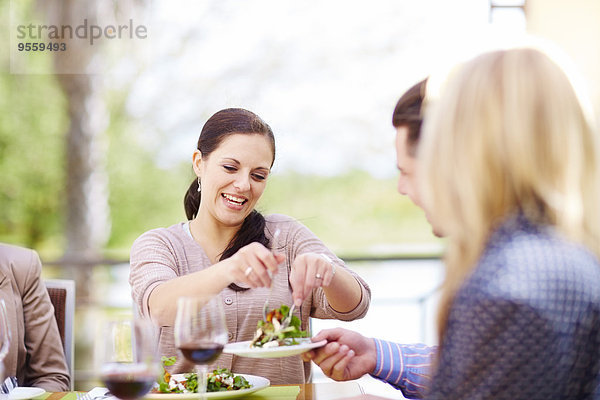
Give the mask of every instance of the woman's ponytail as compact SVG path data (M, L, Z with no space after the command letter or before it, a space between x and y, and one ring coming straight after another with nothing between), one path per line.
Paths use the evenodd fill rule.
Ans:
M200 204L201 193L198 189L198 181L196 178L191 184L184 196L184 207L187 219L191 220L195 218L198 212Z

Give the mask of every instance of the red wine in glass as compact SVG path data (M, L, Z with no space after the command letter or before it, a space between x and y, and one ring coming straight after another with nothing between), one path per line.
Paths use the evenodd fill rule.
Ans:
M218 357L223 351L224 345L220 343L202 342L191 342L182 344L179 349L186 359L195 364L209 364L217 359Z
M145 373L126 373L123 371L103 374L102 381L112 395L123 400L134 400L144 396L145 394L149 392L156 380L156 375Z
M224 311L221 296L211 296L189 297L179 297L178 302L174 330L175 343L185 358L195 365L198 378L198 391L203 398L206 391L206 376L208 365L216 360L222 352L224 346L227 342L228 338Z
M108 321L105 325L102 340L103 346L101 354L100 378L112 395L122 400L135 400L144 397L152 388L159 374L159 367L156 349L158 341L157 330L156 326L149 320L141 318L134 319L117 319Z

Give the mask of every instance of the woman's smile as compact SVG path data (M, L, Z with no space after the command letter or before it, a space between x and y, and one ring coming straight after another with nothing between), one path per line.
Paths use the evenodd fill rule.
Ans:
M229 208L235 210L241 210L245 207L244 206L248 201L248 199L244 197L232 195L233 194L222 193L221 196L225 205Z

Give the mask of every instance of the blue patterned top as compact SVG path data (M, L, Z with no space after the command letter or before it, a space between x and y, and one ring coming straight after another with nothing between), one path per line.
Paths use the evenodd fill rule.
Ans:
M437 399L600 399L600 263L594 255L583 247L567 240L550 227L534 225L520 215L508 220L492 235L478 265L457 293L450 311L446 333L442 343L438 370L433 379L429 398Z
M401 345L375 339L377 350L377 365L372 375L397 387L409 398L422 397L430 386L429 399L600 399L600 264L597 258L585 248L567 240L550 227L534 225L520 215L510 219L494 232L477 266L458 292L452 305L439 361L439 368L430 383L429 374L430 364L437 349L424 346Z

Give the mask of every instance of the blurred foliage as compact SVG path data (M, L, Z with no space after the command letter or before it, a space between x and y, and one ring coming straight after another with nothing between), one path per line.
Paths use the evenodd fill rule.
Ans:
M108 244L109 250L119 257L128 257L129 248L137 236L146 231L154 228L168 226L184 219L183 196L192 180L191 165L184 165L167 170L158 167L153 152L144 146L144 132L127 116L125 107L126 93L113 93L109 102L111 121L107 134L109 139L109 147L107 165L110 193L109 203L111 210L112 227L111 236Z
M3 206L0 210L0 240L37 248L49 258L59 257L62 249L62 219L64 215L64 159L63 140L67 125L64 100L52 76L37 76L3 75L0 80L6 95L0 100L5 110L12 111L0 114L0 167L4 183L0 188L0 195ZM421 211L397 193L395 179L376 179L363 171L351 171L342 176L324 177L294 173L273 174L258 207L264 213L281 213L289 215L304 223L330 247L346 255L366 253L375 254L399 252L398 243L431 243L436 241ZM107 166L110 182L110 199L112 231L106 255L127 258L132 241L142 233L150 229L167 226L185 219L183 208L183 196L193 177L190 164L184 163L168 170L156 166L154 151L144 146L144 132L127 116L125 102L127 95L124 91L112 93L108 98L111 120L107 133L108 147Z
M48 260L59 258L64 250L65 184L65 135L68 128L67 103L54 75L22 75L5 73L0 74L0 106L3 111L0 115L0 240L35 248ZM362 171L349 171L342 176L324 177L291 172L273 174L258 207L263 213L282 213L292 216L306 225L334 250L345 255L395 253L402 251L398 244L437 244L421 211L397 193L395 179L376 179ZM127 104L130 87L126 84L118 89L107 92L105 97L110 114L110 123L104 139L108 150L105 159L109 182L112 231L105 255L126 259L134 239L147 230L171 225L185 219L183 208L183 196L193 178L190 164L186 162L166 169L158 166L159 151L148 143L156 140L148 130L147 121L137 121L128 115ZM2 52L0 56L4 71L9 71L9 52ZM0 15L8 18L9 2L0 0ZM31 57L30 63L51 63L48 57ZM30 13L34 0L23 0L23 10ZM7 29L0 31L2 43L10 43ZM52 65L43 65L45 70L51 70ZM172 140L165 134L164 141Z
M0 115L0 174L2 182L0 190L0 240L37 248L55 248L60 247L63 211L64 185L64 153L63 138L68 124L65 108L65 100L55 78L49 75L11 75L3 72L0 76L0 107L3 111ZM8 54L4 53L1 64L8 65ZM37 60L34 62L47 62L47 60Z
M42 246L45 240L59 232L63 213L61 203L64 191L63 144L63 135L67 123L61 93L53 80L43 76L16 76L8 77L4 74L0 79L3 95L0 99L0 107L8 112L0 113L0 169L3 183L0 188L0 234L2 238L8 235L15 236L27 246Z
M0 106L4 112L0 114L0 241L36 248L47 260L60 258L64 249L63 231L65 212L65 135L68 128L67 103L54 75L17 75L4 72L0 76ZM362 171L349 171L343 176L325 177L289 172L273 174L258 207L263 213L280 213L290 215L306 225L334 250L344 255L398 253L402 244L437 243L421 211L397 193L395 179L376 179ZM184 163L165 169L157 161L159 151L148 144L147 125L131 118L126 111L129 89L126 85L105 95L110 115L110 122L105 138L108 151L105 159L109 180L112 231L105 255L126 259L132 242L142 233L153 228L168 226L185 219L183 208L183 196L193 178L190 163ZM0 57L3 66L8 71L8 52L4 52ZM8 2L0 2L0 14L7 16ZM49 58L31 58L31 63L49 63ZM2 31L2 40L8 44L7 31Z
M437 240L432 234L423 212L404 196L400 196L396 190L396 178L384 179L377 179L362 171L350 171L342 176L326 177L288 173L284 175L272 175L266 190L259 204L259 209L266 213L276 212L289 215L297 219L308 227L322 239L326 244L337 252L344 255L360 255L369 254L376 255L405 253L408 247L412 247L412 251L424 244L436 244Z
M402 244L412 247L424 244L438 244L421 210L396 191L396 178L376 179L364 171L350 171L342 176L326 177L289 172L272 174L264 194L257 207L263 214L278 213L290 215L306 225L334 250L344 255L406 253L406 248ZM157 167L157 149L146 145L144 124L138 125L126 115L126 91L114 94L110 102L111 124L108 131L110 142L108 157L108 171L110 178L110 200L112 223L112 233L108 248L115 256L126 258L132 243L142 232L159 227L165 227L184 220L183 197L194 177L190 163L183 163L167 169Z
M293 173L271 175L267 188L257 207L263 214L278 213L289 215L303 223L335 251L346 256L370 254L375 255L404 253L408 251L419 252L419 245L438 243L422 211L396 192L396 179L376 179L363 171L352 171L342 176L326 177ZM134 239L146 230L168 226L184 220L183 196L192 180L191 166L186 165L170 170L158 170L146 156L116 142L110 146L116 149L109 155L114 161L110 163L111 189L111 207L113 219L113 231L110 244L122 256L127 252ZM121 136L120 141L127 141Z

